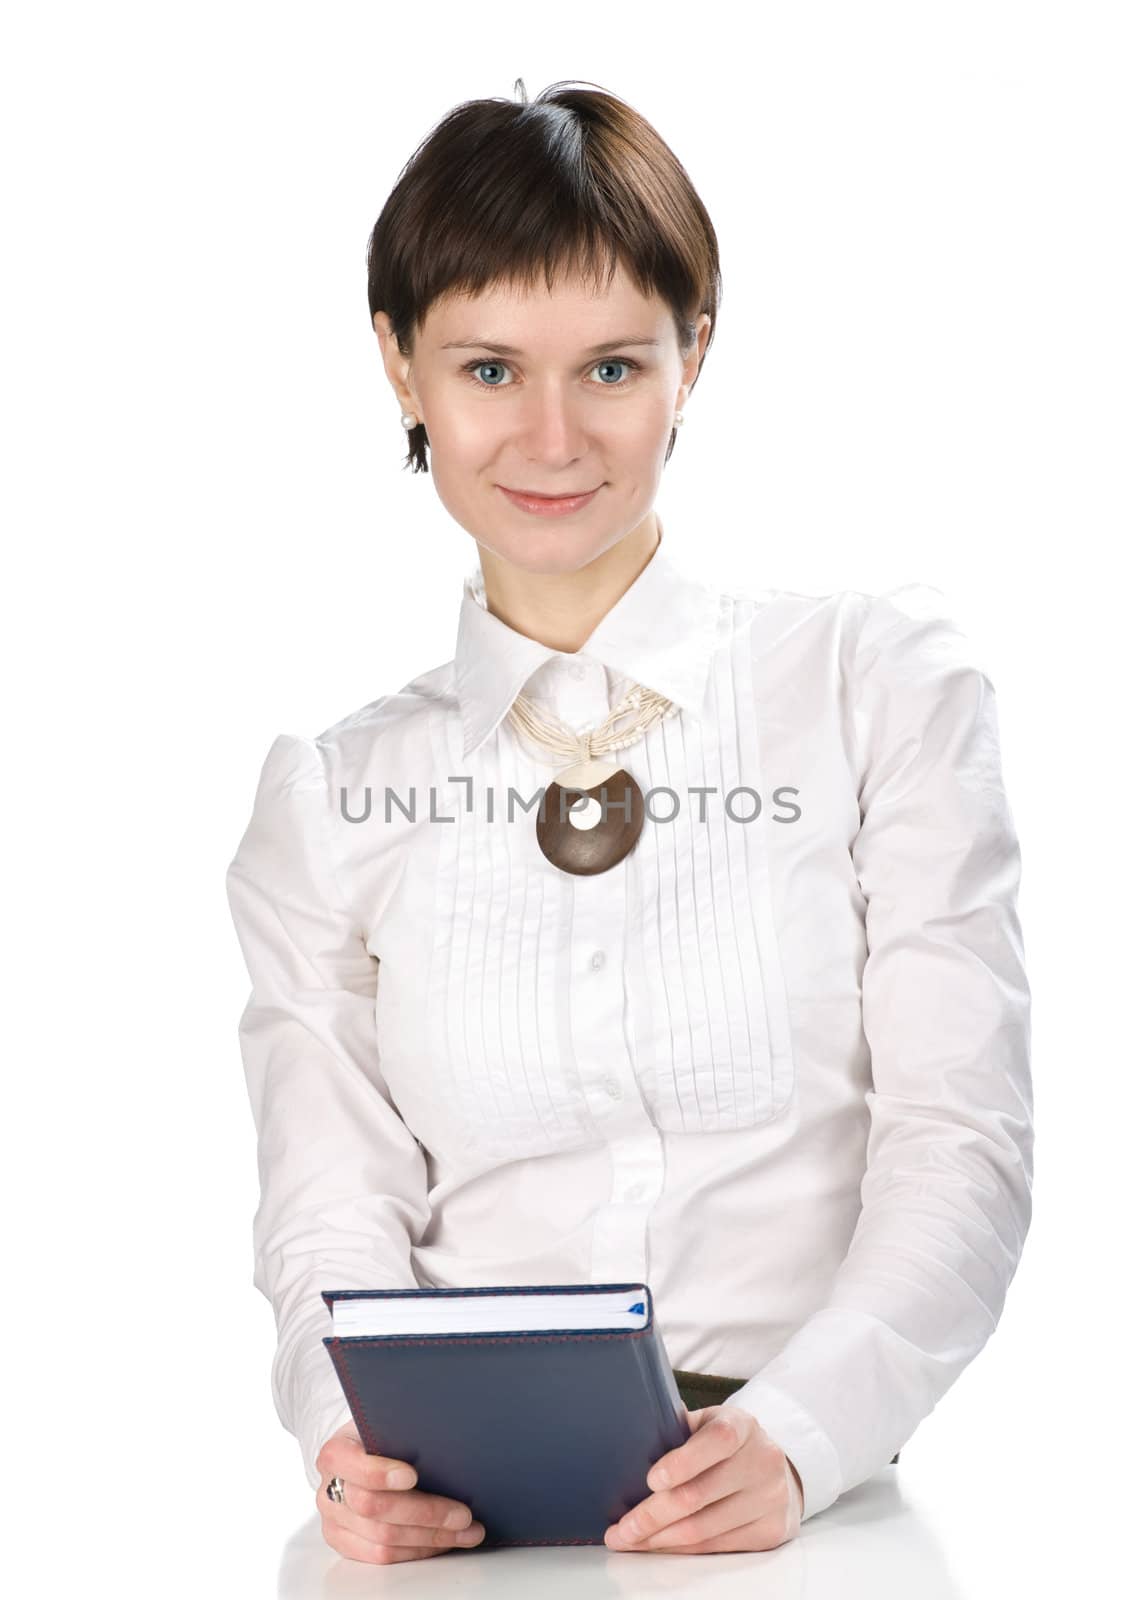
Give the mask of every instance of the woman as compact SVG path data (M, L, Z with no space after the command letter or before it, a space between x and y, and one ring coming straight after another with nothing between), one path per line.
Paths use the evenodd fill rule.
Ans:
M1030 1220L1032 1153L1028 994L1016 908L1020 856L1001 778L993 688L930 591L721 594L679 568L654 506L660 479L714 330L720 286L715 234L686 173L650 125L613 95L557 84L530 102L474 101L451 112L416 152L381 212L369 248L369 306L415 470L430 470L444 507L476 543L479 562L460 599L454 657L309 739L281 735L271 746L227 888L253 986L240 1037L261 1154L254 1282L273 1302L280 1334L272 1386L281 1421L298 1437L330 1545L363 1562L411 1560L480 1539L467 1508L400 1484L392 1461L365 1455L325 1348L324 1289L648 1280L693 1433L650 1474L650 1498L605 1539L611 1549L704 1552L771 1548L891 1460L995 1328Z

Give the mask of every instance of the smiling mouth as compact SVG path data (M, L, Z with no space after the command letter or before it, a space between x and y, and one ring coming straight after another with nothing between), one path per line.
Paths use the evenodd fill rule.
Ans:
M557 494L548 494L538 491L532 491L501 485L507 492L531 499L542 499L551 500L580 498L586 495L596 492L598 486L588 490L583 490Z

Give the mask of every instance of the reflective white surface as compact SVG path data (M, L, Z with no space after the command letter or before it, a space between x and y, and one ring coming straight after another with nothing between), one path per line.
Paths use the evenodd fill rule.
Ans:
M393 1587L422 1596L538 1596L542 1599L679 1594L787 1600L971 1600L1025 1593L1030 1580L1045 1589L1071 1554L1063 1524L1062 1549L1044 1537L1044 1517L1031 1515L1018 1494L997 1505L998 1472L988 1465L942 1500L926 1481L917 1492L918 1469L903 1472L904 1460L858 1488L805 1526L798 1537L771 1551L687 1556L599 1549L464 1551L378 1569L340 1559L323 1541L318 1518L313 1516L288 1539L282 1552L278 1592L282 1600L369 1595Z
M477 1595L540 1597L646 1596L669 1593L807 1600L1010 1600L1024 1596L1111 1593L1125 1560L1120 1550L1131 1475L1112 1466L1110 1421L1099 1399L1108 1374L1114 1370L1117 1340L1101 1332L1096 1386L1073 1394L1062 1371L1029 1358L1039 1314L1033 1278L1019 1283L1018 1308L970 1370L903 1449L900 1460L805 1524L797 1537L772 1551L689 1556L613 1551L605 1547L453 1551L421 1561L376 1568L340 1557L325 1543L315 1508L284 1530L282 1506L270 1516L261 1498L257 1522L265 1537L271 1520L282 1530L274 1550L265 1542L259 1562L246 1549L241 1565L242 1591L302 1600L403 1591L425 1596ZM287 1500L306 1496L294 1440L277 1457L288 1481Z

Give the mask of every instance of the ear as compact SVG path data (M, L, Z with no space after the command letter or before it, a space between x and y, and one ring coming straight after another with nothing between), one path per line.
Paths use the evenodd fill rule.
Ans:
M709 337L712 319L707 312L701 312L696 324L696 339L684 361L681 384L676 397L675 404L677 409L682 409L687 402L698 375L701 362Z
M413 412L420 420L424 420L420 401L412 384L410 359L402 354L398 347L389 316L383 310L374 313L373 326L380 345L382 360L386 375L394 391L401 412Z

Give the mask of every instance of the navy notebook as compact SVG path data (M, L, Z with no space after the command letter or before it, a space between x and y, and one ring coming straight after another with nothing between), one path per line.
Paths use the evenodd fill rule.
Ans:
M335 1332L324 1339L366 1451L410 1462L418 1474L416 1489L459 1499L486 1528L479 1548L519 1545L602 1544L606 1529L650 1493L645 1476L655 1461L687 1440L691 1430L644 1284L323 1291Z

